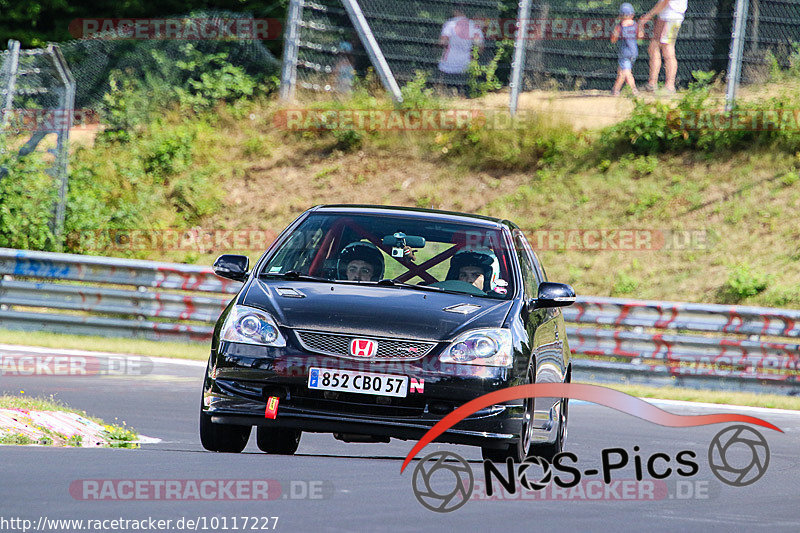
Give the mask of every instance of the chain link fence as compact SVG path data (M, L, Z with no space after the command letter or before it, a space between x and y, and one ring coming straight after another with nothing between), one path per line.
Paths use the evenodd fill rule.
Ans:
M0 84L3 102L0 135L0 150L11 150L12 143L6 137L21 136L24 142L16 149L20 157L33 153L48 134L55 134L55 146L47 150L53 157L47 172L53 177L58 194L51 223L51 230L58 240L63 232L68 175L68 142L75 95L75 84L58 45L49 45L46 49L20 50L20 43L12 40L3 55L0 70ZM0 182L8 178L8 168L3 165L0 169ZM2 153L2 158L6 163L10 154Z
M585 89L609 90L617 75L617 46L610 43L610 39L619 11L620 2L588 2L584 0L558 0L547 2L537 2L532 5L530 18L535 29L525 41L527 49L523 80L523 90L550 88L555 87L568 90ZM684 86L692 81L692 71L725 71L728 64L733 17L731 0L691 0L677 39L676 54L678 61L678 84ZM644 82L648 79L648 46L653 27L652 21L645 29L645 39L639 39L639 60L634 64L633 73L637 81ZM655 0L631 0L637 21L655 5Z
M110 75L114 70L139 78L159 78L159 83L179 85L184 81L180 77L186 74L176 64L187 59L186 47L190 46L204 54L225 54L226 61L235 66L241 67L249 74L260 77L277 74L281 64L259 39L249 39L242 36L198 38L183 34L183 38L159 38L148 35L143 38L127 38L118 32L97 32L90 37L60 43L63 54L76 80L76 108L97 107L109 88ZM221 28L233 20L254 20L251 14L223 11L203 11L166 17L157 19L184 21L184 24L200 24L208 28Z
M464 72L459 75L443 72L439 68L445 48L439 41L446 22L461 14L474 22L472 26L455 26L453 30L459 36L469 37L471 32L478 43L481 39L476 30L486 20L505 20L516 16L516 3L473 0L458 2L449 0L416 1L360 0L359 5L397 82L401 85L415 78L417 71L422 72L430 83L455 88L463 93L467 92L469 74ZM302 1L297 64L297 88L324 93L346 92L350 86L343 71L352 68L355 75L364 78L370 65L369 58L341 2L337 0ZM504 40L489 38L481 28L483 39L478 54L480 65L486 65L494 59ZM510 40L505 39L507 52L501 55L496 75L502 80L507 80L510 69Z
M533 2L493 2L482 0L457 1L453 0L415 1L357 0L393 76L401 85L413 79L417 71L423 71L431 85L452 85L468 95L469 74L454 77L441 74L440 63L446 48L440 41L443 26L460 11L479 28L483 43L479 50L479 65L486 66L493 58L498 57L497 78L505 86L513 79L512 52L497 54L502 46L514 45L518 20L526 21L527 28L517 45L524 48L520 79L521 90L558 88L564 90L589 89L608 90L617 76L617 46L609 42L622 2L615 0L557 0ZM742 83L762 83L777 69L800 64L800 2L792 0L691 0L677 39L678 87L685 87L693 80L693 71L729 72L732 52L735 62L741 59ZM372 64L344 6L348 0L292 0L299 4L296 72L298 88L332 94L349 91L351 74L364 77ZM654 25L651 21L645 28L645 38L639 40L639 59L634 66L633 75L641 84L647 80L649 68L648 48ZM745 8L744 54L734 54L735 12L738 5ZM656 0L631 0L637 21L656 4Z
M750 0L748 14L746 21L742 76L742 83L759 83L769 80L776 69L791 69L793 74L800 76L800 4L799 0Z

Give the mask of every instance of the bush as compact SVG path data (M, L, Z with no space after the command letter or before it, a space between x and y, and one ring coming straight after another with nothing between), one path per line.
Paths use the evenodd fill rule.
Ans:
M797 124L782 122L779 127L770 125L769 120L777 118L777 114L769 116L765 111L785 111L784 119L792 120L794 116L792 112L797 106L796 102L780 97L754 103L742 103L730 112L725 112L712 96L712 85L713 73L693 72L696 79L675 106L659 101L649 102L639 99L635 101L633 112L629 118L603 131L602 157L632 151L636 154L652 154L688 151L715 151L749 149L756 145L782 145L787 149L796 150L800 143Z
M46 166L37 151L21 158L5 148L4 140L0 138L0 247L42 250L56 250L51 224L58 195L58 185L54 179L45 172Z
M278 85L277 77L273 75L257 77L250 74L242 67L231 63L226 52L204 53L189 43L179 45L175 58L160 50L149 50L149 60L138 71L128 70L112 70L109 79L109 90L102 96L101 115L108 126L103 134L105 139L126 141L172 103L199 113L209 109L220 102L230 103L262 93L274 91Z
M229 62L227 53L223 52L212 54L205 54L196 49L190 44L186 44L181 47L181 51L185 54L185 58L174 63L180 70L184 79L183 84L175 88L179 100L182 105L191 107L196 111L210 108L218 102L230 102L253 95L257 85L255 80L246 73L244 69Z
M724 303L737 303L745 299L756 295L766 290L768 286L769 280L768 276L757 272L753 272L748 265L738 264L730 271L727 279L721 288L719 293Z
M194 132L185 127L179 127L171 130L157 127L153 137L144 144L144 152L140 155L144 171L158 178L162 179L185 169L192 163L192 148L195 137Z
M468 79L468 95L472 98L476 98L481 97L492 91L495 91L501 88L503 84L496 74L497 68L499 63L509 59L509 53L513 48L513 41L505 40L497 47L493 59L486 65L479 64L478 48L473 48L472 57L467 69Z

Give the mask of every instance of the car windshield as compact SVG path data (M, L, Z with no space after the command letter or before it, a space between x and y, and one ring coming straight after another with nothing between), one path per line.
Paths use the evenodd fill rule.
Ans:
M307 276L330 281L391 284L409 284L421 290L431 289L504 299L510 298L513 293L512 264L499 229L413 217L374 215L327 214L317 213L307 217L282 244L260 272L261 276Z

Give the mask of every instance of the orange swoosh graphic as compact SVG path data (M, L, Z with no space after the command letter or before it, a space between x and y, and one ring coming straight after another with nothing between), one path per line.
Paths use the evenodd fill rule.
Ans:
M401 469L401 474L416 454L437 437L468 416L485 407L517 399L544 397L559 397L582 400L609 407L657 424L670 427L691 427L730 422L740 422L754 424L783 433L781 429L762 419L746 415L731 413L700 415L680 415L667 412L639 398L611 389L597 385L562 383L550 383L546 384L529 384L512 387L486 394L468 402L447 415L432 427L415 445L406 457Z

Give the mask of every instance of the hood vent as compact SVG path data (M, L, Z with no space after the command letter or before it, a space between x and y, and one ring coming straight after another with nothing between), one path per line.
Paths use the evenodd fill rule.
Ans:
M305 294L293 288L279 287L275 289L277 293L281 296L291 298L304 298Z
M476 311L482 307L478 305L462 303L456 305L443 308L444 311L449 312L460 314L467 315Z

